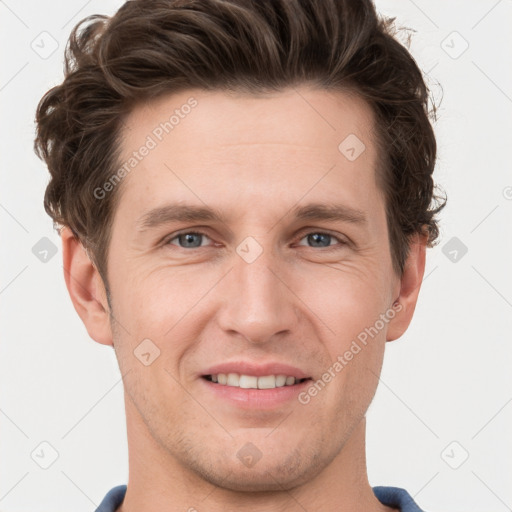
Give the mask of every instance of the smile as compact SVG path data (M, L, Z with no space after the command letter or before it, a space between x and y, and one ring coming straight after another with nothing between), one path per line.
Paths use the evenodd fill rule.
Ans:
M203 377L208 381L222 385L246 389L271 389L287 386L291 386L311 379L307 378L299 379L293 376L279 375L273 375L257 376L234 373L218 373L220 374L206 375Z

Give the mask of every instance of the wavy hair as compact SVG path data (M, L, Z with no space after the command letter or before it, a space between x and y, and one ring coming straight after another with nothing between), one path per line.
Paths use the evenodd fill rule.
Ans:
M45 94L37 106L35 152L46 162L51 178L45 192L44 207L56 225L68 226L88 251L108 289L107 262L112 220L119 197L117 189L100 200L92 194L118 169L120 135L123 117L139 102L191 88L242 91L258 95L306 83L330 90L353 91L370 105L375 115L376 144L380 163L376 178L385 198L390 248L394 271L402 276L412 234L419 233L428 237L428 246L433 247L439 234L436 215L446 204L435 193L433 174L436 158L436 141L431 121L436 119L436 107L429 108L430 93L417 64L407 49L396 37L395 18L380 17L371 0L130 0L111 17L95 14L80 21L72 31L65 52L64 80Z

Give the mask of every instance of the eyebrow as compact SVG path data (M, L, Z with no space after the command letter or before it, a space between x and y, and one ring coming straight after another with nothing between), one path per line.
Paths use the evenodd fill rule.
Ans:
M341 204L323 203L311 203L300 207L296 207L292 210L292 214L299 220L325 220L342 221L362 225L368 222L364 212L361 210Z
M143 214L137 221L137 231L142 232L172 222L184 222L215 221L226 224L227 219L220 210L210 207L185 204L170 204L155 208ZM317 220L340 221L361 225L367 223L367 219L363 211L346 205L330 203L311 203L303 206L296 206L289 212L297 220L319 221Z
M195 222L200 221L218 221L224 223L225 219L221 212L213 208L184 204L169 204L164 206L155 208L147 212L140 217L137 222L137 231L145 231L152 228L175 221Z

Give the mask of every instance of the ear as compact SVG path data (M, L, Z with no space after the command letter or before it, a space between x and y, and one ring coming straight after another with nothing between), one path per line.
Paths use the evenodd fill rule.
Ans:
M400 291L393 308L396 313L392 320L389 320L386 341L392 341L401 337L407 329L412 319L415 309L424 274L426 253L427 235L416 234L411 240L410 245L410 250L404 266L404 271L399 283Z
M89 257L81 242L76 238L68 227L62 227L60 234L62 239L64 276L67 288L74 307L85 326L90 337L99 343L113 346L112 335L109 318L109 310L104 283L99 273Z

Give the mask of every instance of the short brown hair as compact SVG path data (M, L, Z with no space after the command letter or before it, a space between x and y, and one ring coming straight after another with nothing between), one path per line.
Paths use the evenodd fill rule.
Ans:
M307 83L324 89L355 92L371 106L376 118L375 132L380 164L376 179L384 194L393 267L398 275L402 275L411 235L418 233L427 236L429 247L433 246L439 234L435 216L446 203L431 205L440 198L434 193L433 173L436 159L436 142L429 116L436 117L436 107L428 108L429 92L418 66L408 51L396 38L395 18L377 16L372 0L133 0L125 3L113 17L93 15L79 22L72 31L66 50L64 81L44 94L37 108L35 151L47 163L51 176L44 198L44 206L56 225L67 225L88 250L107 287L107 260L113 214L119 197L118 189L99 201L93 194L118 168L120 134L123 118L138 102L189 88L241 91L258 94Z

